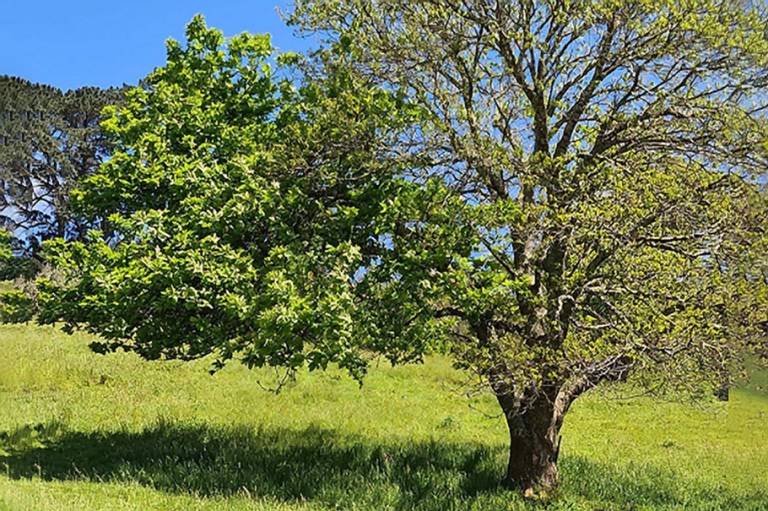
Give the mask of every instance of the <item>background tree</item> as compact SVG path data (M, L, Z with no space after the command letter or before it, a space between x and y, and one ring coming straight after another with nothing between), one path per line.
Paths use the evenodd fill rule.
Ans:
M0 213L3 223L30 252L36 252L41 241L55 236L71 238L79 238L87 228L76 218L72 217L68 203L70 194L77 181L93 173L109 153L110 146L100 129L101 111L106 105L118 103L123 93L122 89L85 87L65 92L50 86L32 83L16 77L2 76L0 80L0 181L4 192L0 198Z
M550 489L556 482L560 427L573 400L597 384L630 378L653 389L699 389L700 380L716 380L724 364L736 363L757 328L734 303L741 292L749 293L748 256L765 237L765 205L753 184L766 169L765 79L768 54L762 13L736 2L476 2L394 1L298 2L293 21L329 33L331 45L317 56L316 66L285 67L297 57L283 56L274 75L268 38L243 35L227 41L197 18L188 26L188 46L169 43L167 65L150 76L147 89L130 91L126 107L113 111L105 125L116 141L115 155L77 193L78 212L93 217L110 211L111 233L91 232L87 243L58 240L47 244L59 278L41 281L40 320L85 328L105 338L95 349L130 349L148 358L193 358L214 353L219 365L236 356L248 365L322 368L336 362L361 378L369 354L382 353L395 363L415 360L439 346L452 350L458 365L473 371L495 392L510 427L509 484Z

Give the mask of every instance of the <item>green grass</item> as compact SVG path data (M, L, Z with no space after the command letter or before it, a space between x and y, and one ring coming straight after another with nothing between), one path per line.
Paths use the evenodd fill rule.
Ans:
M731 402L693 406L640 399L624 401L593 395L579 399L566 421L561 458L562 487L558 495L546 502L528 501L497 486L504 468L506 431L490 396L462 397L463 375L452 369L448 360L436 357L421 366L374 368L362 389L338 372L303 374L276 396L260 388L273 380L269 371L249 371L236 364L211 377L206 363L146 362L126 353L100 356L87 351L87 335L67 336L52 328L4 326L0 334L0 511L39 510L384 510L389 509L454 510L742 510L765 511L768 507L768 406L766 373L759 373L750 387L734 391Z

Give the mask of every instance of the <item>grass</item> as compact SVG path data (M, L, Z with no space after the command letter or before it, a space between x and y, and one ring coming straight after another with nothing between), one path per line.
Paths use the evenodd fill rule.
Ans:
M86 335L67 336L52 328L3 326L0 335L0 510L331 510L590 510L739 510L766 511L768 504L768 380L762 372L749 387L733 391L731 402L695 406L639 400L619 401L593 394L578 401L566 421L561 459L562 486L558 495L546 502L528 501L497 486L504 468L506 430L489 395L468 399L461 395L462 374L452 369L448 360L436 356L421 366L373 369L362 389L338 372L304 374L277 395L263 391L259 384L271 382L269 371L250 371L235 365L211 377L206 363L146 362L126 353L101 356L88 352Z

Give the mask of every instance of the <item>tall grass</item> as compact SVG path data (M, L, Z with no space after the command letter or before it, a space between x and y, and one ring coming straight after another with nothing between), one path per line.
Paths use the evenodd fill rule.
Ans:
M578 401L566 422L561 460L562 488L548 501L527 501L497 485L504 468L506 431L490 395L467 399L461 395L462 374L452 369L448 360L435 357L422 366L374 369L362 389L338 372L303 374L277 396L259 388L273 377L268 371L249 371L236 365L210 377L207 363L145 362L129 354L95 355L87 350L88 336L69 337L52 328L1 327L0 340L0 510L162 509L237 510L298 509L541 510L768 510L768 401L763 380L733 392L732 401L695 406L639 400L620 401L593 394Z

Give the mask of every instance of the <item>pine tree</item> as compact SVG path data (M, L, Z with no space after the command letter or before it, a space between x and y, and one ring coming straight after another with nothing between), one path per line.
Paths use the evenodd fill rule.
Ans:
M123 95L123 89L86 87L64 92L52 86L32 83L19 77L1 76L0 81L0 182L3 192L0 198L0 223L15 234L20 243L34 253L42 241L52 237L79 238L86 228L81 221L70 214L69 199L72 188L81 179L94 173L110 152L109 143L99 127L102 109L108 105L118 103Z

